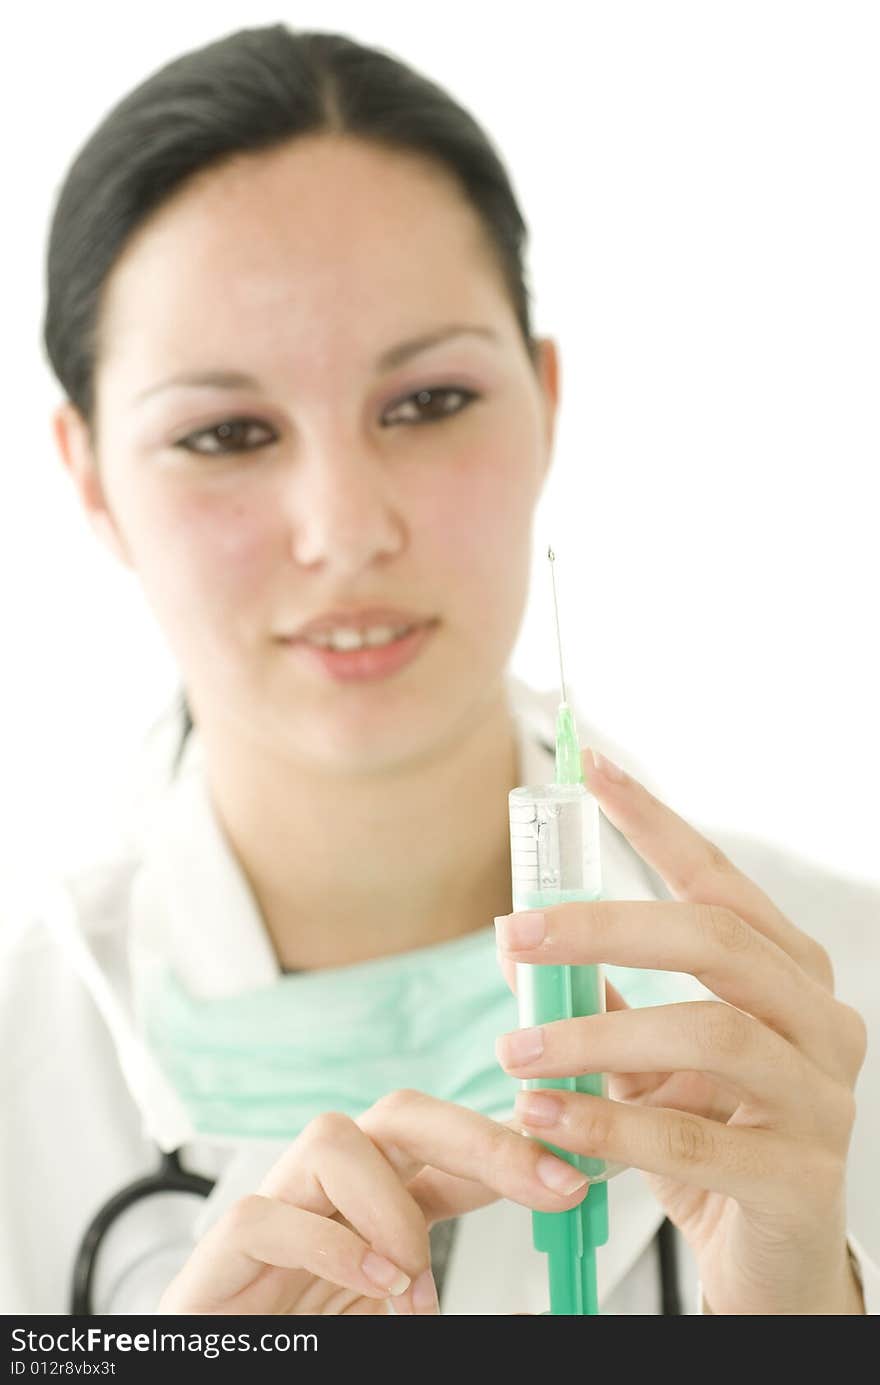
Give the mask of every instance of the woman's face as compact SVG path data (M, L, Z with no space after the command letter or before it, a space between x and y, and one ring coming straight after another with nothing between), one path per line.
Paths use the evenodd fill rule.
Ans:
M531 517L550 461L557 394L554 343L544 340L536 378L479 219L450 178L423 162L348 139L319 136L235 159L190 181L135 234L107 281L96 384L97 474L80 417L66 404L55 415L56 436L97 532L137 573L182 673L196 720L269 748L281 756L354 770L413 756L461 726L492 698L517 636L529 581ZM377 681L339 682L282 640L312 618L339 607L398 606L439 622L417 659ZM394 347L453 326L474 326L392 365L381 361ZM168 383L176 377L221 372L251 378L233 383Z

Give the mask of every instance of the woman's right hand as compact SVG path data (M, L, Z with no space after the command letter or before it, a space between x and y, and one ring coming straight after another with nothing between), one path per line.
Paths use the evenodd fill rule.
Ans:
M397 1314L438 1313L437 1299L430 1267L429 1229L434 1223L490 1203L500 1196L535 1210L560 1211L579 1205L587 1185L577 1171L513 1127L417 1091L401 1090L386 1095L355 1120L338 1113L323 1114L310 1122L268 1172L256 1193L237 1200L203 1237L161 1298L158 1313L278 1315L386 1314L391 1297ZM554 1191L553 1173L568 1189L577 1178L583 1180L573 1192Z

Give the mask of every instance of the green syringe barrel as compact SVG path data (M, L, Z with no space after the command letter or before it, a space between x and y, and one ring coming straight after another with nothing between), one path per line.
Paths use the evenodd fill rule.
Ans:
M518 787L509 794L513 897L514 910L538 909L567 902L601 898L598 804L582 782ZM571 1210L556 1213L532 1212L535 1248L548 1254L551 1314L597 1314L595 1248L608 1240L607 1179L615 1171L603 1159L575 1154L543 1141L552 1152L587 1175L591 1182L584 1200ZM601 965L561 966L523 963L517 965L517 995L520 1027L527 1027L604 1012L604 984ZM607 1076L600 1073L563 1077L525 1079L523 1088L568 1090L607 1096Z
M549 1255L551 1313L556 1314L597 1314L595 1248L608 1240L607 1183L596 1180L590 1184L585 1199L573 1209L557 1213L532 1212L534 1246ZM593 966L547 966L519 964L517 968L518 996L522 996L519 1015L521 1026L539 1025L556 1020L598 1013L604 1008L599 979L600 968ZM571 1077L526 1079L525 1088L560 1089L605 1095L605 1081L602 1074L587 1074ZM595 1180L606 1178L609 1172L604 1160L576 1154L544 1141L551 1151ZM533 897L525 907L532 908L563 902L545 892L542 898Z

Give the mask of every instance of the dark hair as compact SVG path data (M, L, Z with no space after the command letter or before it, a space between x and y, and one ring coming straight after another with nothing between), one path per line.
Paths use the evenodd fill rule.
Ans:
M58 193L49 233L44 344L54 373L95 440L95 371L100 349L101 297L108 275L131 235L189 177L236 154L269 148L305 134L340 133L427 158L453 174L481 220L495 252L532 366L537 362L524 257L528 231L499 154L473 117L439 86L383 50L366 47L339 33L294 30L278 24L241 30L184 55L160 68L113 107L77 154ZM185 690L182 694L183 730L175 767L193 724Z

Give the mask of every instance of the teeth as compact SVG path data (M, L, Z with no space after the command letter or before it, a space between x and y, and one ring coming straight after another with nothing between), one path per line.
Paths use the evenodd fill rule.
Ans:
M365 633L365 639L368 646L377 646L389 643L406 633L413 627L403 626L394 628L383 626L369 628Z
M386 626L375 626L364 631L342 627L329 631L320 632L306 638L310 643L340 651L347 651L359 649L363 647L374 647L388 644L413 628L409 626L394 628Z

